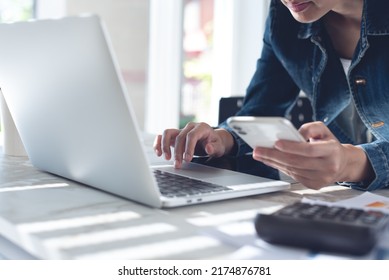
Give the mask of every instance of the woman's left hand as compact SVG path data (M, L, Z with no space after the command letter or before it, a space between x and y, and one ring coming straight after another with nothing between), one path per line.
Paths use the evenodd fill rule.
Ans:
M357 182L372 177L374 173L365 153L361 148L346 144L341 144L326 126L321 122L313 122L302 125L299 131L308 142L296 142L284 140L278 140L275 144L274 148L264 148L258 147L253 150L253 158L281 171L290 176L307 187L314 189L319 189L335 182L344 181Z

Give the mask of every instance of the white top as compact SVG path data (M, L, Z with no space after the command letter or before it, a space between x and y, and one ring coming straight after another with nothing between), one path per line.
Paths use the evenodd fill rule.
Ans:
M351 65L351 60L349 59L340 58L340 60L344 69L345 74L347 75L348 72Z
M348 106L340 113L336 119L337 124L341 127L348 136L351 137L355 144L359 144L369 142L371 141L371 136L366 127L360 118L356 109L353 98L351 98ZM346 75L347 76L351 64L351 60L342 58L340 60Z

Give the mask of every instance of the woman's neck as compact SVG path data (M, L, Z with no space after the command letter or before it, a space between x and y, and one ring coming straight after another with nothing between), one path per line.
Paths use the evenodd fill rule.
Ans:
M363 0L344 0L336 7L324 17L325 27L332 41L333 45L339 56L345 58L350 59L352 58L360 37L360 31L362 14L363 6Z
M361 20L362 13L364 2L364 0L341 0L337 6L336 6L332 9L332 13L348 21L360 22Z

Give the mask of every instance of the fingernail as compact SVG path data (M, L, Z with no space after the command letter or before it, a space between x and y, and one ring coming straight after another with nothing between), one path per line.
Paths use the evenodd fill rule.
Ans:
M261 154L257 152L254 150L253 154L253 158L257 159L258 160L262 159L261 158Z
M276 141L274 147L277 149L281 149L282 147L282 145L280 141Z
M175 160L174 163L174 167L177 168L181 168L181 162L177 160Z
M190 154L186 153L185 152L184 157L185 161L190 162L191 161L191 157Z

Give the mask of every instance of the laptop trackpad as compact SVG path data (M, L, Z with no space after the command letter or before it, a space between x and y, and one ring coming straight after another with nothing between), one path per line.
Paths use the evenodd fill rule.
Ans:
M184 163L181 169L177 169L170 165L153 166L153 168L165 171L171 173L200 180L205 181L216 184L227 186L247 184L259 183L272 180L265 178L242 173L223 169L216 168L199 164L193 163Z

